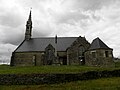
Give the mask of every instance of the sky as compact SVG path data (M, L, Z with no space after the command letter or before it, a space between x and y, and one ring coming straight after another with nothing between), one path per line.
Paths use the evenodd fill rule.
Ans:
M32 9L32 17L33 27L32 36L33 38L38 37L54 37L57 33L58 37L72 37L85 36L87 40L91 43L93 39L97 38L98 37L103 41L111 48L113 48L113 55L116 57L120 57L120 0L0 0L0 37L1 35L0 42L0 63L9 63L10 61L11 54L24 39L26 26L26 22L28 19L29 14L31 7Z

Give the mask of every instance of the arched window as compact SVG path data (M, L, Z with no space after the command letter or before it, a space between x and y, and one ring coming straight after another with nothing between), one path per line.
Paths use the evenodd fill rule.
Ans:
M85 64L84 55L85 50L84 46L80 45L78 51L79 57L78 57L80 61L80 65L84 65Z
M54 55L55 52L53 51L55 51L53 46L50 44L45 48L45 61L47 65L52 65L54 63L55 57L55 53Z
M82 45L80 46L79 47L79 56L84 56L85 49Z
M48 49L48 60L51 60L52 52L52 50L50 49Z
M33 55L32 59L35 66L36 66L36 55Z

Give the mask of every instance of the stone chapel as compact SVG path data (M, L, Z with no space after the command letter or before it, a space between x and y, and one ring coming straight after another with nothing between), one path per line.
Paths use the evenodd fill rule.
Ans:
M113 49L110 48L99 38L94 39L92 43L91 44L87 41L85 37L80 37L82 36L76 37L57 37L57 35L54 37L44 37L32 38L32 27L31 10L29 16L27 23L26 22L26 27L25 38L12 54L11 59L10 65L13 66L32 66L51 65L82 65L93 66L106 67L110 67L114 65L113 60Z

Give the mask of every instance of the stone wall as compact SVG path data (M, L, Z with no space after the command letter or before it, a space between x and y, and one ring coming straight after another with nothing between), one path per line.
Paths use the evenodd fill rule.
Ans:
M16 52L12 54L11 61L11 66L34 66L37 65L35 66L47 65L46 61L47 59L46 60L46 56L45 52ZM65 52L59 51L61 52L57 52L58 56L58 60L60 61L60 64L63 64L64 61L62 60L66 60L65 62L67 62L67 61L67 57L66 52Z
M88 51L88 49L90 45L90 43L84 38L86 37L81 37L81 36L77 38L73 43L67 50L67 61L69 65L80 65L83 63L79 60L82 60L79 58L83 57L84 59L84 53L87 49ZM81 49L79 48L82 47ZM83 48L83 49L82 50L82 48ZM81 52L82 52L82 53L81 54ZM84 61L83 60L83 62L84 62Z
M14 53L11 59L11 65L16 66L33 66L38 65L36 66L43 65L43 62L42 57L43 59L42 54L44 54L44 52L19 52L17 53L18 52Z
M86 65L91 66L105 67L114 67L114 63L113 59L112 50L96 49L98 50L94 50L88 51L85 53L85 59L86 61L85 60ZM108 53L107 57L105 53L107 51Z

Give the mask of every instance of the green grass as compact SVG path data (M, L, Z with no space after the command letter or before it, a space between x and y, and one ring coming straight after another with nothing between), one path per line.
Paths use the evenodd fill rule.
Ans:
M115 66L116 68L120 67L120 62L115 62Z
M38 73L77 73L90 71L94 71L98 70L96 71L109 70L120 69L120 62L116 62L115 64L115 68L105 68L95 67L81 66L23 66L25 67L21 66L17 66L11 67L8 65L0 65L0 74L23 74Z
M98 70L96 71L101 70L109 70L120 69L120 68L103 68L95 67L81 66L29 66L25 67L27 66L23 67L18 66L16 67L12 67L4 65L1 65L0 68L0 74L23 74L38 73L77 73L89 71L93 71Z
M18 85L6 86L2 85L0 86L0 90L120 90L120 77L114 77L112 78L105 78L93 80L81 81L72 82L66 83L57 84L43 85Z
M0 90L120 90L120 77L114 77L112 78L105 78L93 80L81 81L72 82L66 83L57 84L43 85L14 85L8 86L4 85L0 85ZM18 66L16 67L12 67L5 65L0 65L0 74L22 74L39 73L75 73L91 71L100 70L98 71L105 70L109 70L120 69L120 63L115 63L116 68L102 68L96 67L80 66L38 66L22 67Z

